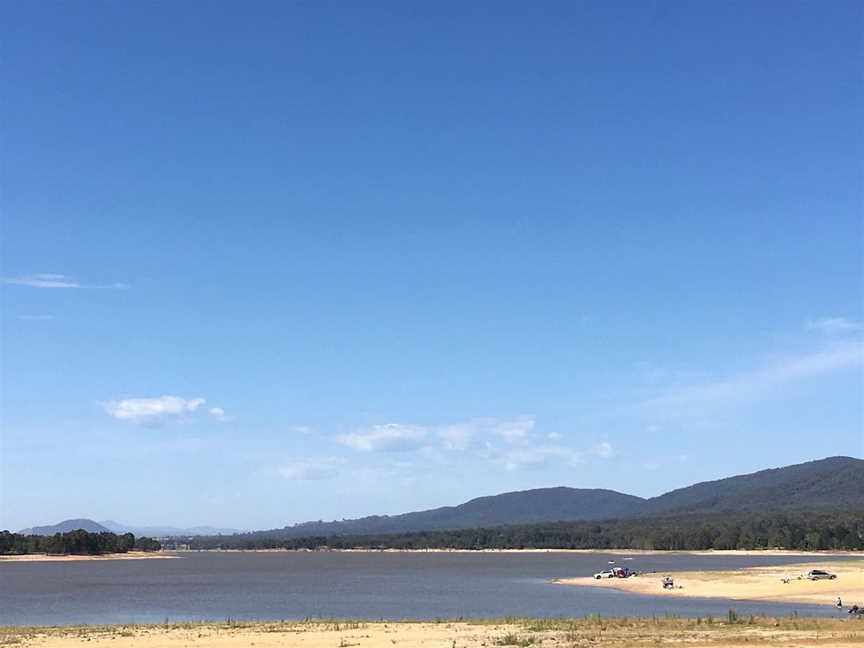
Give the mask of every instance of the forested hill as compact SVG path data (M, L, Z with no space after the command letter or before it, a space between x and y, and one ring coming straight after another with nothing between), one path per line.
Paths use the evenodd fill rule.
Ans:
M458 506L450 506L392 516L374 516L334 522L311 522L269 531L259 531L249 535L278 535L282 537L300 537L312 535L398 533L406 532L472 528L522 523L548 522L562 520L588 520L632 516L643 502L642 498L602 489L581 489L558 487L506 493L494 496L476 498Z
M847 457L832 457L825 459L697 484L684 488L678 489L646 501L640 507L640 515L674 514L695 512L702 513L729 511L734 512L792 510L827 511L864 510L864 460Z
M191 539L193 549L232 548L253 549L276 548L312 550L329 549L448 549L471 550L496 549L619 549L652 550L766 549L779 548L806 550L864 550L864 512L840 511L816 513L721 513L595 521L560 522L487 528L390 534L315 536L300 538L281 538L255 534Z
M83 530L92 533L102 533L111 531L108 528L92 520L78 518L65 520L54 525L40 526L24 529L18 532L21 535L32 535L51 536L57 533L66 533L78 530Z
M120 535L109 532L91 532L81 529L50 535L24 535L0 530L0 555L50 554L63 555L96 555L118 553L126 553L133 550L144 551L157 551L162 548L159 542L147 537L137 538L130 533Z
M338 536L363 536L487 528L560 522L692 516L696 518L719 514L742 514L767 515L782 512L864 512L864 460L847 457L832 457L816 461L695 484L647 500L609 490L559 487L538 489L477 498L460 505L390 516L376 516L332 522L310 522L282 528L235 535L213 536L210 545L238 546L247 543L258 545L261 539L330 538ZM52 527L37 527L21 533L49 535L81 528L93 532L105 532L105 527L90 520L66 520ZM176 536L187 537L201 533L178 533Z
M735 513L774 513L780 511L864 511L864 460L847 457L833 457L815 461L697 484L648 499L603 489L545 488L477 498L460 505L392 516L376 516L332 522L311 522L287 527L238 535L236 539L323 537L405 533L480 528L562 521L625 519L688 514Z

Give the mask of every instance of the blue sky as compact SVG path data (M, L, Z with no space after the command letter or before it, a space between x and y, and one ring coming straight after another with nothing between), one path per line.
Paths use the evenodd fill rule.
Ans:
M475 496L541 486L606 487L647 496L696 481L833 455L864 455L861 62L861 3L434 2L125 3L77 1L3 4L2 434L0 441L0 529L81 516L140 524L212 524L254 528L454 504Z

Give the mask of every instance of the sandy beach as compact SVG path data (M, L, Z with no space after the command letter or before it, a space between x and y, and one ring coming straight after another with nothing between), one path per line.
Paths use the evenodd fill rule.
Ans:
M71 555L65 554L61 555L43 554L5 555L0 557L0 563L5 562L51 562L84 561L129 560L156 559L167 559L178 558L175 553L152 552L134 551L126 553L118 553L98 555Z
M562 579L557 582L567 585L606 587L639 594L676 597L724 598L742 600L823 604L833 604L839 595L845 605L864 605L864 561L830 562L823 566L816 563L806 563L780 566L756 567L731 571L703 571L656 573L646 574L628 578L596 579L589 577ZM815 568L823 568L837 575L837 579L813 581L797 578ZM664 589L661 582L666 575L674 579L675 589Z
M864 621L848 620L792 618L779 619L763 618L741 620L735 623L714 620L646 619L588 619L573 620L532 620L500 622L338 622L183 624L155 626L121 626L53 628L0 628L0 645L15 645L26 648L247 648L476 648L498 646L549 648L603 645L613 648L667 644L699 648L735 648L756 645L767 647L808 648L815 646L826 648L859 648L864 642Z

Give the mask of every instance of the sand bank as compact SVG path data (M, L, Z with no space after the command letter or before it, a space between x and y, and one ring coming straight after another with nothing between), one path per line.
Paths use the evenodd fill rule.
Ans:
M135 551L126 553L118 553L98 555L69 555L65 554L61 555L37 554L13 555L6 555L0 556L0 563L5 562L30 562L85 561L126 560L157 559L166 559L175 558L179 557L175 553L153 552L142 552Z
M572 585L613 588L633 593L675 597L698 597L761 601L825 604L833 604L839 595L845 605L864 605L864 561L832 562L821 565L814 563L749 568L731 571L700 571L645 574L625 579L596 579L589 577L562 579L555 582ZM823 567L838 577L834 580L811 581L797 578L811 569ZM674 579L675 589L662 588L662 579L668 575Z
M27 648L249 648L480 648L497 646L519 648L552 648L601 645L610 648L622 648L626 646L677 645L693 648L733 648L756 645L767 647L783 646L787 647L858 648L864 643L864 622L832 619L757 619L732 624L706 621L666 619L644 620L585 619L569 621L549 620L509 622L371 623L334 623L312 622L236 624L186 624L170 626L121 626L65 628L0 628L0 645L14 645Z

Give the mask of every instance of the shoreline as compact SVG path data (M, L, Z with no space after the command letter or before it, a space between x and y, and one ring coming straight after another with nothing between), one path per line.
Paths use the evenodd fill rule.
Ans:
M431 647L485 648L492 646L519 648L553 648L601 644L610 648L674 644L695 648L735 647L755 644L768 648L793 645L802 646L818 645L824 648L859 648L864 640L864 621L794 617L755 617L740 621L731 616L727 619L624 618L524 619L420 622L416 621L381 621L369 622L347 621L239 622L234 621L145 625L74 626L58 627L0 627L0 645L17 645L23 648L187 648L191 647L212 648L331 648L425 648Z
M273 548L269 549L170 549L153 552L134 552L90 555L80 554L22 554L0 555L0 562L53 562L162 559L179 559L188 554L208 553L225 554L231 553L298 554L317 554L336 553L359 554L440 554L544 554L551 553L585 555L606 555L637 556L644 555L729 556L827 558L847 558L864 559L864 552L848 551L807 551L776 549L754 550L649 550L627 549L464 549L437 548L429 549L324 549L318 550Z
M846 608L854 604L864 607L864 561L831 562L828 571L836 575L836 579L811 581L801 576L814 567L813 562L778 566L751 567L734 570L661 572L651 573L625 578L596 579L590 576L573 578L555 579L551 582L568 586L597 587L617 590L633 594L691 598L716 598L745 601L759 601L777 603L799 603L833 605L839 596ZM667 575L674 580L674 589L663 589L662 582Z
M197 553L455 553L476 554L489 553L496 554L557 553L609 555L682 555L705 556L742 556L839 557L864 558L864 552L844 550L840 551L830 550L818 550L814 551L774 549L692 550L595 549L468 549L446 548L414 549L373 549L369 548L297 549L274 548L262 549L193 549L171 550L174 554Z
M13 563L20 562L61 562L86 561L131 560L168 559L180 558L172 552L168 553L156 552L141 552L135 551L126 553L94 554L81 555L75 554L28 554L0 555L0 563L7 562Z

